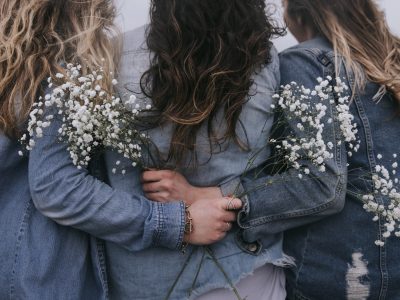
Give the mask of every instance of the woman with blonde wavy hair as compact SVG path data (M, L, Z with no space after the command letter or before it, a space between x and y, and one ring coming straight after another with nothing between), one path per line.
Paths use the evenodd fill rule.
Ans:
M102 67L105 71L104 86L110 90L119 52L114 26L115 9L112 0L90 0L86 1L66 0L3 0L0 5L0 219L1 242L0 247L0 299L108 299L103 245L95 237L113 242L129 250L154 246L174 247L185 227L185 208L181 203L168 205L156 204L144 198L117 191L91 176L87 170L79 170L73 164L66 146L57 139L59 124L55 119L27 157L18 155L22 148L17 139L23 134L31 108L36 99L45 93L47 78L63 72L62 63L80 63L88 71ZM207 244L212 242L211 237L221 238L226 234L219 229L223 219L234 220L235 214L226 210L227 200L221 198L217 201L191 206L193 221L201 228L192 235L192 243ZM92 167L92 174L101 173L96 165ZM207 207L209 213L204 217L198 218ZM157 239L158 235L166 235L164 240ZM242 203L236 199L238 208ZM159 219L165 220L161 225Z
M106 290L100 271L101 266L100 261L91 260L91 248L89 236L77 230L57 225L54 221L43 216L33 203L30 188L29 166L31 158L18 156L18 152L22 149L17 140L25 130L28 115L34 102L44 91L46 78L63 71L60 63L64 61L81 63L91 69L100 65L111 71L115 70L114 59L115 55L110 33L113 29L113 20L115 11L111 1L105 0L82 1L18 0L5 0L0 3L0 233L2 240L0 244L0 299L101 299L105 297ZM100 59L105 57L105 63Z

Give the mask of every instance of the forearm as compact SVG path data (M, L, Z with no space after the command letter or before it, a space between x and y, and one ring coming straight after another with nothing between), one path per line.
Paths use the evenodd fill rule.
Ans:
M166 204L150 202L145 198L138 195L125 193L114 189L90 176L86 170L79 170L74 166L67 150L67 146L59 142L57 138L57 127L55 122L43 138L37 139L36 145L30 153L29 173L31 192L34 203L38 210L43 214L61 225L73 227L86 232L102 239L114 242L130 250L140 250L152 246L161 246L174 249L179 247L183 239L184 217L184 206L182 202Z
M308 98L308 109L324 105L323 124L319 128L319 138L314 131L305 130L301 123L302 119L293 115L287 107L282 109L282 118L285 129L291 135L283 134L283 138L298 144L299 152L287 156L283 155L289 165L289 170L276 175L264 175L260 178L255 178L248 173L242 181L247 198L247 202L239 217L239 224L245 231L246 238L257 239L260 235L275 233L314 222L324 217L340 212L344 205L347 186L347 152L337 111L334 92L330 92L327 98L321 99L317 93L314 97ZM311 53L300 51L295 53L291 52L281 57L282 84L285 85L293 82L311 89L315 86L317 75L330 74L331 70L325 69ZM326 147L318 148L318 154L314 154L312 147L302 149L303 145L316 145L317 140ZM316 155L323 163L316 163ZM304 65L310 66L307 70L303 70ZM329 155L321 156L328 151ZM299 96L299 102L303 99ZM295 159L295 165L291 159ZM278 164L282 163L279 158Z
M242 179L242 183L246 192L246 198L245 209L239 214L239 223L242 228L249 229L255 234L270 234L284 231L288 229L314 222L321 218L340 212L344 205L347 183L346 164L340 157L346 154L342 152L339 156L341 162L332 162L332 164L327 163L327 170L322 173L315 166L309 165L310 173L300 178L298 170L290 170L282 174L273 176L266 176L256 179L248 176Z

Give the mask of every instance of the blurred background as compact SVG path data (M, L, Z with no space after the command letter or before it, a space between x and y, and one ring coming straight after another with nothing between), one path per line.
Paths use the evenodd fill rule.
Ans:
M127 31L135 28L147 23L148 19L148 12L150 0L115 0L118 10L119 15L118 18L118 23L122 29L122 31ZM388 21L393 31L400 36L400 19L398 16L398 12L400 12L400 0L378 0L378 2L382 7L386 13ZM279 51L281 51L297 43L294 38L289 34L284 37L275 39L274 42ZM274 4L276 8L276 18L279 23L283 24L281 9L281 0L269 0L269 2Z

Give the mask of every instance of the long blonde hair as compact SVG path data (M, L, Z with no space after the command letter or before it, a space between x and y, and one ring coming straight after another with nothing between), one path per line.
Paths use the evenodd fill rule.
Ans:
M0 6L0 131L11 137L16 137L20 134L19 128L26 120L32 105L43 89L43 80L62 71L61 62L81 63L85 68L95 68L102 66L108 75L116 69L115 60L118 56L115 45L114 38L116 31L114 27L115 9L111 0L2 0ZM111 81L111 76L105 81Z
M354 72L357 86L363 89L367 79L384 87L391 93L400 105L400 39L391 32L388 25L384 14L373 0L287 0L287 13L290 18L300 21L328 39L333 46L337 58L340 54L345 59L347 66Z

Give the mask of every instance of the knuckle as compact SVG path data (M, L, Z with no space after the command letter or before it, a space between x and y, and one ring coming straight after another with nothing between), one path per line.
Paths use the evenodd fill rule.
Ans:
M171 181L167 180L164 180L163 183L163 188L165 188L167 190L171 190L172 186L173 185Z

